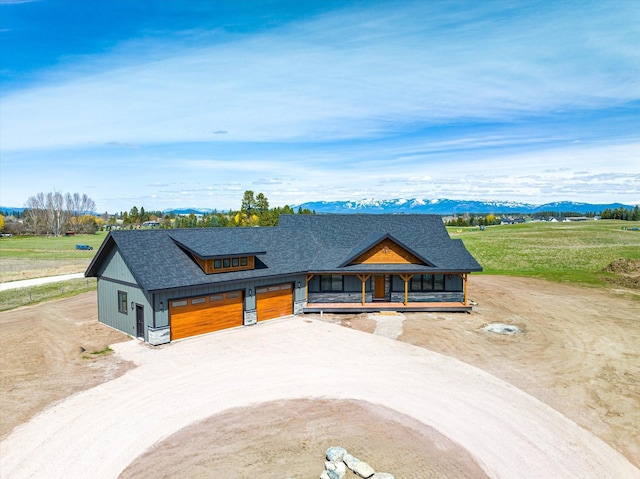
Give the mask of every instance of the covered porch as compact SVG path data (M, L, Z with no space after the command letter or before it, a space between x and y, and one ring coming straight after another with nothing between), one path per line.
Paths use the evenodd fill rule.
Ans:
M307 274L306 303L303 312L314 313L323 311L348 313L390 311L457 312L469 312L472 308L468 301L468 273L444 272L433 274L399 272L386 270L370 273L355 272L348 274Z
M473 309L471 305L460 302L411 302L406 304L394 302L381 302L377 301L372 303L308 303L303 309L303 313L352 313L392 311L397 312L469 312Z

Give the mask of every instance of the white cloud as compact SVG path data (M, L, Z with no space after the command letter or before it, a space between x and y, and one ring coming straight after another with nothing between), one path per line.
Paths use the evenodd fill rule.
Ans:
M419 4L348 10L264 33L186 48L169 45L166 58L138 59L122 58L123 67L116 67L119 56L127 54L126 45L119 48L111 61L101 59L93 73L89 64L57 74L57 84L9 94L2 100L3 150L41 147L70 147L94 142L147 143L198 141L251 141L316 140L377 137L401 131L414 122L435 124L473 119L502 120L549 111L620 104L640 97L640 51L623 46L640 19L636 9L604 9L588 4L585 9L525 9L528 16L497 14L490 22L481 6L465 11L439 10ZM591 18L594 8L600 17Z

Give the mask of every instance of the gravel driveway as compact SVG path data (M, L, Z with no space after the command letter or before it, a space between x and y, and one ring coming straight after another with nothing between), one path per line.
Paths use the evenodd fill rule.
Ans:
M468 450L490 477L640 478L640 472L610 446L543 403L503 381L452 358L375 335L366 334L326 322L299 317L291 317L190 339L155 349L133 340L112 346L119 355L140 365L121 377L66 399L18 428L0 445L1 478L48 477L70 478L77 477L114 478L138 456L157 442L192 423L230 408L290 398L352 398L382 405L426 423Z

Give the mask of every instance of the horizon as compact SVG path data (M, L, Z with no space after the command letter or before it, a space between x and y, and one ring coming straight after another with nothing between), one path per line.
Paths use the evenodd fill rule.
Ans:
M502 2L339 1L333 0L296 2L257 0L240 3L115 0L106 4L96 0L0 0L0 38L4 47L0 62L0 204L24 204L31 195L52 191L85 193L95 201L97 210L125 211L135 205L150 210L189 208L238 208L244 191L264 192L273 207L319 201L360 201L352 198L398 199L429 198L538 204L566 201L585 203L637 205L640 197L640 50L632 47L640 36L640 10L633 0L569 2L530 2L513 5Z
M315 203L325 204L342 203L352 203L357 205L355 209L372 202L393 202L397 205L404 204L411 201L419 201L433 205L443 202L457 202L468 203L475 202L498 205L505 208L521 206L527 208L557 207L558 204L567 203L577 206L586 205L590 206L607 207L615 205L632 209L639 204L626 204L617 202L595 203L566 201L542 203L528 203L511 201L459 200L454 200L450 198L398 198L381 200L370 198L363 198L356 200L341 200L304 202L299 204L269 205L270 209L277 208L289 207L295 210L300 207L308 208ZM148 208L143 205L132 205L127 209L120 209L115 211L103 210L97 210L91 213L99 216L103 214L116 215L131 211L132 207L143 208L148 213L159 212L164 213L182 211L190 211L200 213L214 212L219 213L225 213L239 211L240 207L224 208L205 206L189 206L158 208ZM23 206L0 206L0 213L18 211L29 209ZM465 214L460 211L429 213L418 211L412 214L434 214L438 215L459 214ZM494 211L488 210L484 213L509 214L517 214L517 211L504 212L498 209ZM571 213L577 211L565 210L557 210L562 213ZM330 214L353 214L342 212L334 212ZM361 214L378 214L365 212ZM327 212L318 211L322 214L327 214ZM466 213L477 213L468 210ZM602 213L594 209L594 213ZM408 214L404 210L401 214Z

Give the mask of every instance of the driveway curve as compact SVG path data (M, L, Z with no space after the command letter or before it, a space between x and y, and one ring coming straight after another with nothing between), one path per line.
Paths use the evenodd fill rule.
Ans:
M0 446L0 478L60 477L113 478L146 449L189 424L225 410L270 401L297 398L334 398L363 400L391 408L431 426L467 450L490 477L640 478L640 471L606 443L541 402L505 382L465 363L421 348L317 320L292 317L186 340L155 349L134 341L114 345L117 354L140 365L119 378L66 399L16 429Z

